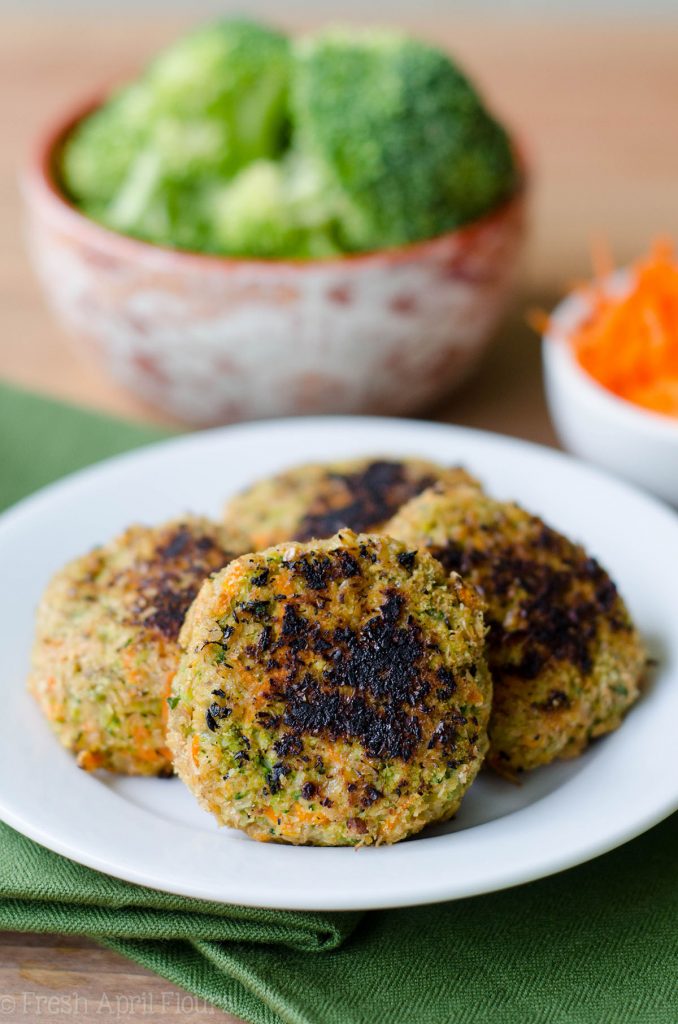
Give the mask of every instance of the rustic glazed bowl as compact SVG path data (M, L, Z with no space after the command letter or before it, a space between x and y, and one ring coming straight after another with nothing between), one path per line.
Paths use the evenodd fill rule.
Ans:
M261 417L319 413L358 413L405 414L441 397L470 373L504 310L524 232L524 186L492 213L459 230L407 247L320 261L263 261L216 257L159 247L112 232L83 215L61 193L55 171L60 145L73 126L97 104L90 104L75 116L63 120L38 144L23 181L30 251L51 306L81 345L90 350L120 384L167 413L195 426Z

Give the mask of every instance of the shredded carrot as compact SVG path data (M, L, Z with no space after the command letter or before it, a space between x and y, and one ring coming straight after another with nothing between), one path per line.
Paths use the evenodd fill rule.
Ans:
M305 808L300 803L296 803L291 809L291 817L299 822L316 824L322 826L328 824L330 820L328 816L324 813L311 811Z
M78 766L86 771L92 771L101 767L103 763L103 757L101 753L97 751L83 751L78 755L77 762Z
M546 333L550 324L550 319L546 311L540 308L531 308L527 310L526 319L529 326L533 329L536 334L542 335Z
M597 254L597 280L588 290L592 303L591 314L572 336L571 341L580 365L603 386L615 394L647 409L669 416L678 417L678 264L671 242L662 240L655 243L649 255L636 263L633 269L630 289L622 295L611 295L604 287L598 275L608 264L607 258Z
M591 259L595 277L600 281L609 276L614 271L614 264L611 250L607 238L600 236L595 236L591 241Z
M132 729L132 734L135 745L135 756L148 763L154 763L158 757L158 752L152 744L150 732L149 728L144 724L137 724Z

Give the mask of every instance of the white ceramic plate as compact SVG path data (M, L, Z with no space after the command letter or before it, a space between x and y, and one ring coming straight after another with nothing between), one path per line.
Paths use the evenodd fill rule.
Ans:
M625 485L563 455L510 439L448 426L382 419L326 418L271 422L218 430L169 441L82 471L22 502L0 519L0 698L0 818L54 851L115 876L178 894L254 906L299 909L350 909L401 906L470 896L535 879L590 859L641 833L678 807L678 516ZM128 779L83 773L57 743L24 689L36 602L51 573L68 560L116 533L131 521L155 522L191 510L217 515L227 494L261 476L293 462L362 453L414 454L469 466L496 497L517 499L589 547L614 575L659 663L647 691L619 731L595 744L583 758L536 771L519 787L485 774L475 783L455 821L394 847L326 849L259 844L231 830L218 830L178 780Z

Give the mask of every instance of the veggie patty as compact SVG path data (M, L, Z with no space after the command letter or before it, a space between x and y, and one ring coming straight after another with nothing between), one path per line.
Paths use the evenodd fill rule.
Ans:
M63 745L78 754L78 764L85 769L103 768L124 774L167 775L172 773L171 757L165 743L166 699L179 656L178 635L186 612L205 577L232 560L223 528L202 518L184 518L158 527L132 526L111 542L71 562L55 575L45 591L38 610L29 687Z
M290 540L306 541L316 538L328 538L343 528L363 533L376 530L413 496L440 480L450 483L475 484L473 478L461 467L448 468L422 459L404 458L399 460L371 457L336 462L300 465L259 481L229 501L226 508L226 520L251 538L252 550L258 550Z
M412 500L384 528L385 532L434 555L448 571L458 573L479 591L486 604L488 660L494 683L488 763L507 777L560 758L579 756L591 739L618 728L624 713L638 697L646 657L642 643L614 583L598 562L578 546L517 505L493 500L475 488L453 488L437 485Z
M491 683L484 657L484 625L477 594L457 577L449 578L436 560L389 538L343 531L330 540L306 544L290 543L239 558L204 584L187 617L180 640L184 652L173 684L168 736L178 774L219 823L241 829L256 839L323 845L393 843L454 814L478 770L486 749Z

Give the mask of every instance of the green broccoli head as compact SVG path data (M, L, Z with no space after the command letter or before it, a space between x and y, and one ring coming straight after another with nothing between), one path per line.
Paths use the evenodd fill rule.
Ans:
M147 137L152 108L150 95L143 85L135 83L121 90L90 115L80 122L66 140L61 156L60 172L62 181L71 197L91 211L104 208L121 185Z
M234 256L246 256L260 258L324 258L342 253L336 238L335 209L326 199L324 178L318 174L315 165L294 152L281 161L261 160L255 162L240 172L232 182L215 191L210 198L210 222L212 246L216 251Z
M484 107L473 87L444 53L398 33L375 31L359 33L335 29L303 40L297 45L291 106L301 148L322 165L329 180L345 192L346 201L340 239L348 250L363 250L397 245L429 238L476 218L503 199L515 185L516 171L508 136Z
M139 80L119 93L79 125L65 143L61 164L61 178L67 192L85 211L111 228L152 242L191 248L210 248L206 198L215 182L225 181L254 160L281 155L288 135L289 43L283 35L243 20L224 20L205 27L179 41L158 57Z
M222 134L221 159L225 170L232 173L254 160L279 155L285 143L288 130L287 105L291 58L289 41L284 35L244 19L225 19L201 28L180 40L156 58L146 73L146 83L151 93L157 117L201 124L217 123Z
M483 106L468 80L437 50L396 33L329 31L291 45L283 35L243 19L224 20L197 30L158 56L140 79L122 90L78 125L66 141L60 162L64 190L86 213L115 230L158 244L203 251L263 258L313 258L393 246L434 236L485 213L514 187L516 172L508 137Z

